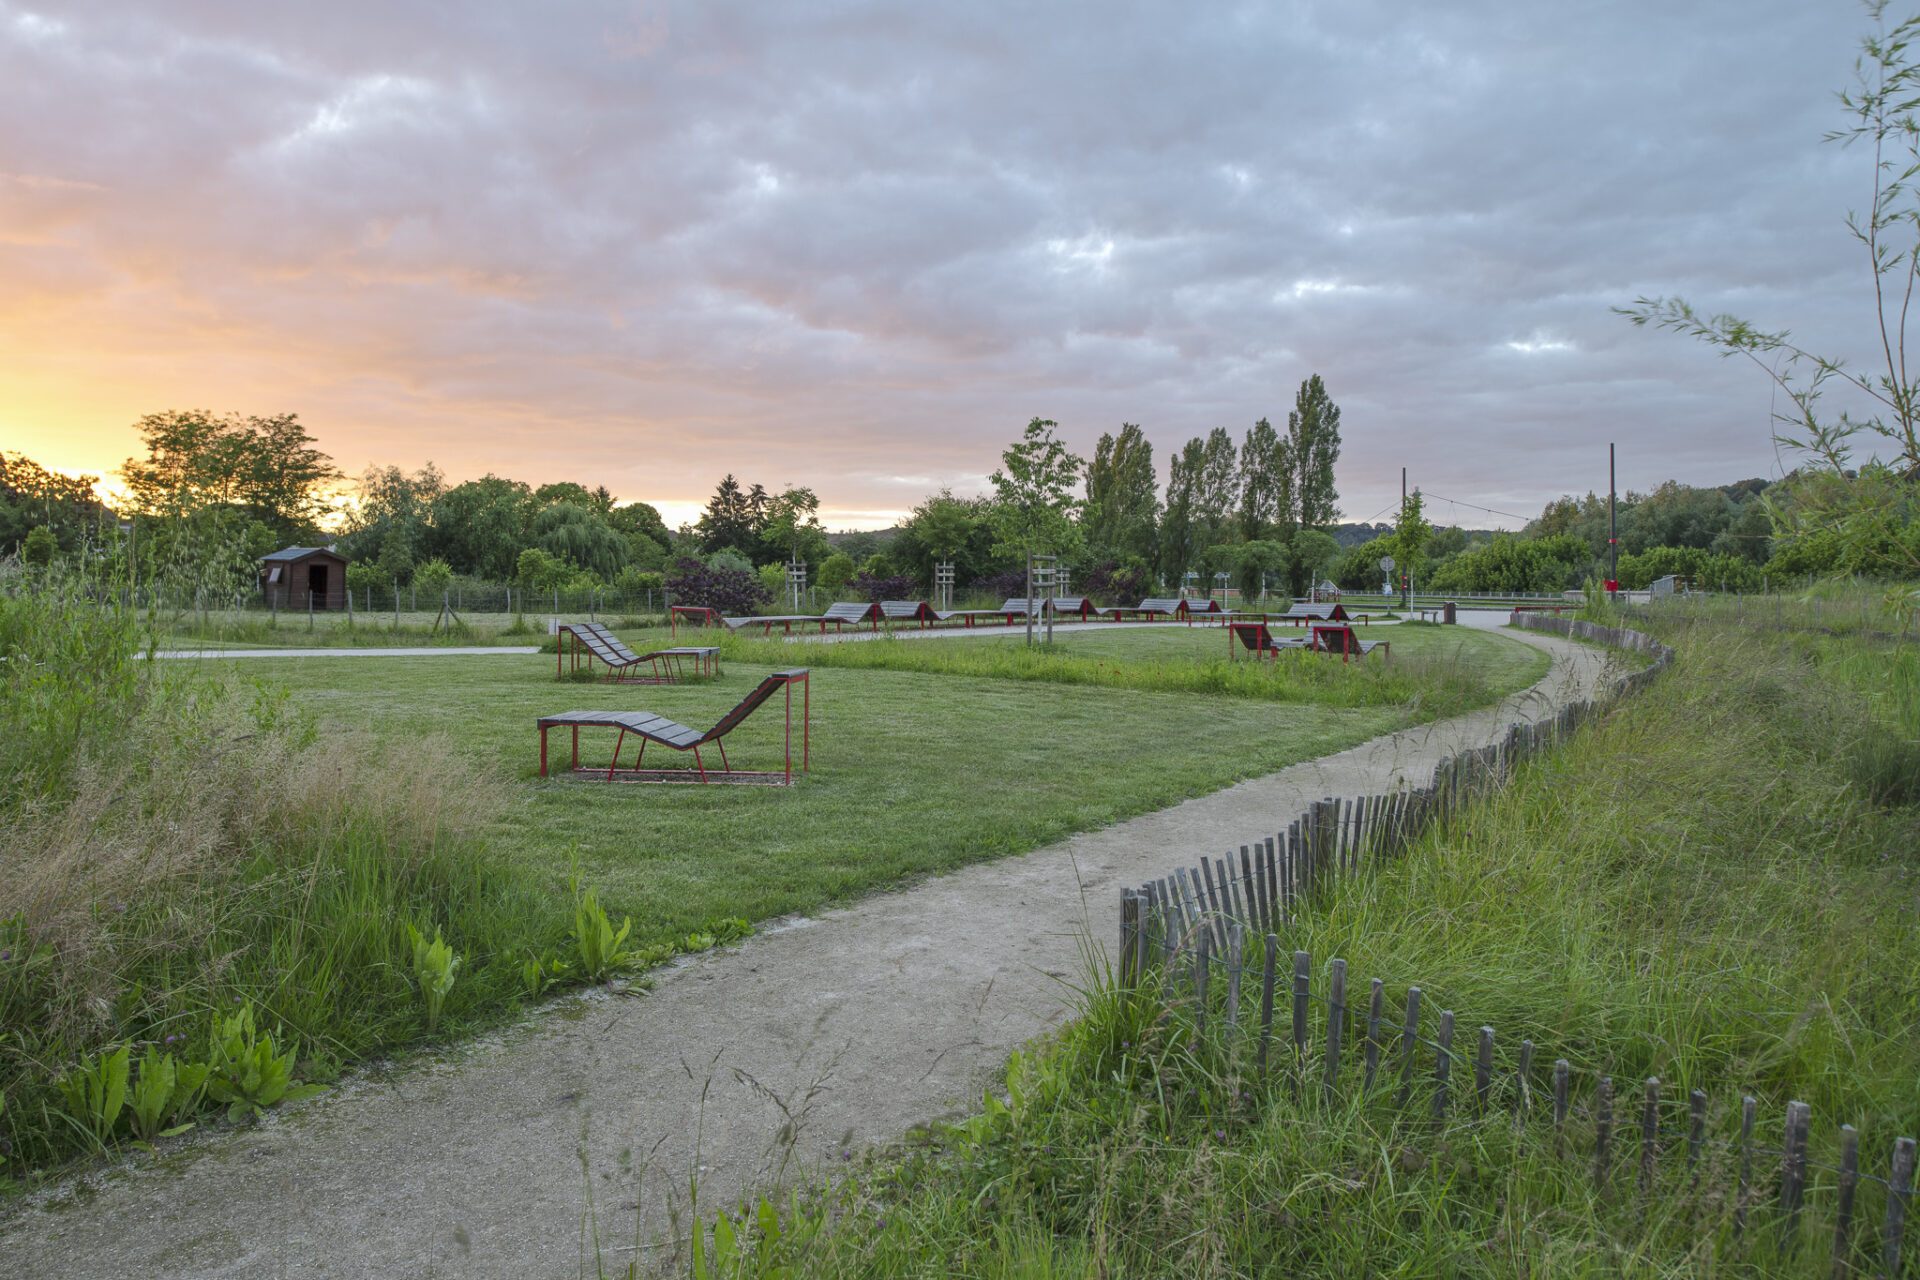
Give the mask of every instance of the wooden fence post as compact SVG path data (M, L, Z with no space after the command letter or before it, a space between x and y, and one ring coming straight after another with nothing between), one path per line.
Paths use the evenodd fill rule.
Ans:
M1270 932L1266 935L1263 968L1261 1019L1257 1057L1257 1067L1263 1078L1267 1067L1272 1033L1275 998L1276 963L1279 946L1279 941L1275 933Z
M1911 1197L1916 1158L1916 1144L1914 1138L1902 1137L1896 1141L1890 1164L1886 1209L1882 1232L1882 1271L1886 1277L1899 1275L1904 1224L1908 1202Z
M1475 1083L1476 1103L1479 1114L1485 1115L1490 1101L1492 1080L1492 1062L1495 1033L1491 1026L1484 1025L1479 1028L1478 1046L1475 1065Z
M1796 1244L1805 1183L1806 1151L1810 1113L1809 1105L1800 1101L1789 1101L1787 1108L1780 1202L1783 1215L1781 1228L1782 1248L1788 1251Z
M1733 1224L1733 1234L1737 1243L1744 1232L1751 1195L1751 1179L1752 1135L1756 1119L1757 1101L1752 1095L1745 1095L1742 1100L1742 1119L1739 1143L1737 1184Z
M1604 1197L1607 1191L1610 1173L1611 1142L1613 1126L1612 1100L1613 1088L1611 1076L1602 1076L1599 1081L1596 1092L1596 1139L1594 1165L1594 1174L1597 1193Z
M1565 1125L1569 1108L1569 1087L1570 1065L1566 1059L1559 1059L1555 1062L1553 1074L1553 1115L1556 1155L1563 1154L1565 1145Z
M1523 1039L1515 1075L1514 1113L1516 1126L1522 1123L1531 1106L1531 1087L1530 1080L1535 1047L1531 1039Z
M1414 1075L1420 1011L1422 993L1420 987L1412 986L1408 991L1402 1037L1402 1059L1401 1082L1398 1104L1404 1108L1410 1100Z
M1372 979L1364 1057L1363 1092L1370 1092L1376 1075L1380 1053L1380 1032L1383 1014L1384 984L1380 978Z
M1195 1045L1196 1054L1203 1051L1206 1032L1208 986L1211 942L1211 931L1203 929L1198 937L1195 949L1194 969Z
M1855 1193L1858 1180L1858 1133L1852 1125L1843 1124L1840 1131L1841 1146L1832 1261L1835 1280L1842 1280L1850 1272L1851 1238Z
M1138 983L1138 974L1135 958L1138 937L1141 927L1140 899L1132 889L1122 890L1120 936L1120 947L1118 961L1118 978L1123 989L1130 989Z
M1703 1145L1708 1103L1708 1097L1704 1090L1696 1088L1690 1093L1690 1117L1687 1152L1687 1170L1697 1186L1697 1166L1700 1152Z
M1325 1101L1330 1107L1334 1100L1346 1017L1346 962L1339 957L1330 962L1329 998L1329 1014L1327 1026L1323 1091Z
M1644 1100L1642 1113L1639 1179L1639 1192L1643 1202L1652 1192L1657 1152L1658 1112L1661 1084L1658 1076L1648 1077L1644 1087Z
M1295 951L1292 994L1292 1036L1294 1055L1294 1079L1296 1092L1304 1076L1310 991L1310 954L1304 951Z
M1241 972L1243 956L1243 927L1241 921L1235 919L1228 922L1227 979L1227 999L1225 1020L1231 1044L1232 1033L1237 1029L1237 1012L1241 989Z
M1433 1112L1436 1122L1444 1119L1449 1104L1449 1084L1452 1056L1451 1049L1454 1027L1454 1015L1452 1010L1441 1010L1435 1061L1435 1081L1436 1091L1433 1103Z

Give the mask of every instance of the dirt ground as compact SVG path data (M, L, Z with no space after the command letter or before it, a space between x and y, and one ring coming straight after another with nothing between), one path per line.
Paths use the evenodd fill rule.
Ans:
M931 1119L970 1109L1014 1049L1067 1017L1087 949L1115 934L1120 889L1281 828L1313 799L1389 789L1400 778L1423 779L1442 755L1500 737L1509 721L1534 718L1597 686L1606 654L1545 635L1508 633L1554 655L1548 677L1495 708L1393 735L1022 856L985 863L811 919L778 922L738 947L698 957L656 975L650 994L568 999L516 1029L379 1078L361 1078L256 1129L220 1134L163 1157L134 1160L0 1212L0 1277L67 1277L552 1277L596 1274L595 1243L608 1272L661 1261L696 1189L702 1209L718 1208L795 1171L830 1165Z

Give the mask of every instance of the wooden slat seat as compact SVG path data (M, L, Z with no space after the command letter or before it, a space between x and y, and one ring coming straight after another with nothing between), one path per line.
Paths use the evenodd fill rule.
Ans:
M1265 622L1235 622L1227 624L1234 643L1230 647L1230 657L1241 648L1253 654L1256 659L1263 658L1274 661L1282 650L1305 648L1306 639L1295 637L1276 639Z
M629 774L639 774L647 743L694 754L695 771L652 771L647 781L685 781L660 773L697 773L701 783L709 780L698 749L710 743L718 747L722 763L721 776L741 774L731 769L722 740L778 692L785 690L788 701L786 763L783 775L760 773L749 775L756 780L770 780L778 775L791 782L791 690L796 683L803 688L803 772L808 768L810 708L809 670L798 668L772 672L709 729L703 731L651 712L604 709L572 710L538 718L541 777L548 774L548 731L558 726L573 730L572 769L579 772L579 730L583 727L614 728L620 730L612 763L604 772L609 782L615 778L625 737L631 734L643 740L639 757Z
M1390 659L1390 641L1361 641L1349 623L1325 624L1316 622L1312 625L1306 648L1313 651L1330 653L1339 652L1343 658L1343 663L1355 656L1363 657L1377 649L1382 651L1384 660Z

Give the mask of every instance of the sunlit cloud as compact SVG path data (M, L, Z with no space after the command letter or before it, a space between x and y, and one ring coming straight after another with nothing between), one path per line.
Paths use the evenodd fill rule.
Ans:
M1501 508L1582 486L1603 430L1651 469L1622 483L1727 480L1773 467L1765 397L1740 370L1674 338L1629 329L1606 309L1639 294L1679 293L1811 336L1842 355L1864 347L1834 192L1860 177L1856 156L1817 144L1854 54L1849 26L1818 6L1784 6L1760 23L1733 0L1552 11L1441 5L1410 13L1329 2L1211 15L1169 5L928 7L882 0L859 17L749 0L686 7L594 0L556 10L478 0L452 20L436 11L347 0L326 12L199 1L29 8L0 3L0 445L64 469L110 475L132 451L140 414L171 408L298 413L344 469L437 462L449 475L584 480L691 521L719 477L813 487L837 520L890 520L942 485L974 495L1030 417L1051 417L1082 456L1124 421L1142 423L1162 464L1189 436L1283 416L1301 379L1318 371L1344 409L1343 506L1362 513L1396 500L1401 464L1430 489ZM1577 358L1582 394L1565 395L1568 357Z

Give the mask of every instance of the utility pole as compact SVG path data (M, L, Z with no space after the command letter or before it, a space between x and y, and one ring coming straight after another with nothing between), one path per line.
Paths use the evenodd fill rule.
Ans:
M1615 476L1615 444L1609 443L1609 496L1608 503L1609 525L1609 568L1606 587L1610 600L1617 600L1618 585L1617 570L1618 547L1615 504L1616 481Z
M1411 556L1406 554L1403 548L1403 554L1407 562L1399 566L1402 574L1402 611L1410 609L1410 578ZM1402 501L1399 518L1395 524L1404 524L1407 499L1407 468L1402 466Z

